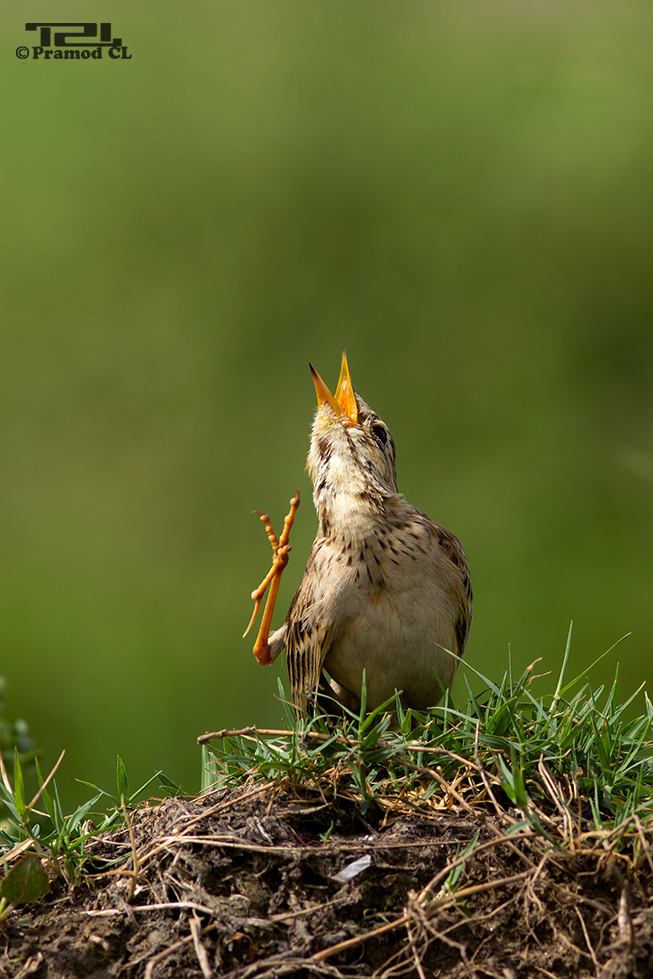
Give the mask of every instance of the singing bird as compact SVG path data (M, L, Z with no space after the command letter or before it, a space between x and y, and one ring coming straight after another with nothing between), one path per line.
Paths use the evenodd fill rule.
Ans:
M298 714L306 711L328 679L331 695L350 710L359 711L364 672L367 709L372 710L399 692L404 707L422 709L435 705L453 682L458 662L450 653L463 657L472 617L472 591L467 557L458 539L409 502L397 490L395 444L386 424L353 389L347 358L343 348L340 376L334 396L311 365L318 403L306 466L313 483L313 497L319 523L301 583L292 601L284 625L270 635L271 620L281 574L288 561L290 531L299 502L299 493L294 497L280 538L276 538L267 514L261 514L274 553L272 569L252 596L256 604L247 632L253 624L267 586L271 586L254 652L259 663L268 664L285 648L292 696Z

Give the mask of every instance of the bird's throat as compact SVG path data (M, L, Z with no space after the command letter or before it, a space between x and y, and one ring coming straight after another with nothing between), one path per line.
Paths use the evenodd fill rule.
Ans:
M380 493L372 488L354 487L348 489L341 485L336 487L332 484L321 487L317 483L314 492L314 501L319 521L319 536L330 538L337 538L354 541L362 541L379 534L379 523L384 523L388 517L388 511L394 511L396 502L402 498L397 494L390 495Z

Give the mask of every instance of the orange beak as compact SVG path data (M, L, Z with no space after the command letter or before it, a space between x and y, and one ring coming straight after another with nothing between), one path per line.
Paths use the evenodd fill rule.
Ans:
M315 385L318 403L318 408L327 403L344 425L349 427L356 424L358 419L358 410L345 350L343 348L340 374L334 397L313 366L309 364Z

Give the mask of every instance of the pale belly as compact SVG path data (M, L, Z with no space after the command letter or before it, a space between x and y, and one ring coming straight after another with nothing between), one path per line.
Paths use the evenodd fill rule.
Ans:
M396 690L402 692L401 700L405 706L424 709L439 702L445 689L451 687L458 663L447 651L453 648L455 612L435 576L427 574L425 568L415 568L410 581L401 583L388 581L384 587L365 591L352 587L339 596L347 614L335 618L340 624L335 634L324 664L330 676L356 699L360 696L363 672L365 676L368 711L394 696Z

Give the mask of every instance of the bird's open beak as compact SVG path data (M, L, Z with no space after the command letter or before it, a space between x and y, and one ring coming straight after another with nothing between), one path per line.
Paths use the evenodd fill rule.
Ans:
M343 346L342 354L341 369L335 396L336 400L352 425L357 423L358 417L358 409L355 394L352 383L346 353Z
M318 402L318 408L327 403L344 425L349 426L356 425L358 418L358 408L352 383L345 350L343 348L340 374L334 397L313 366L309 364L315 385Z

